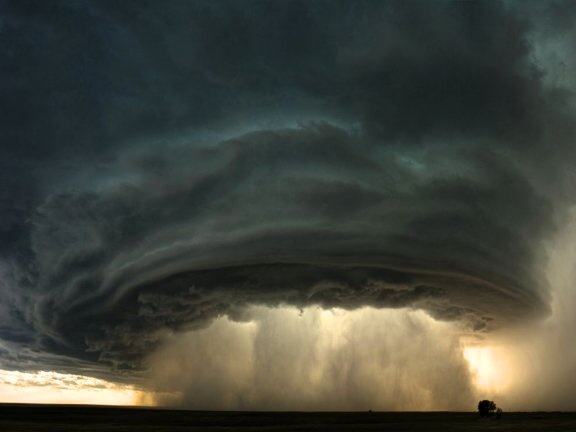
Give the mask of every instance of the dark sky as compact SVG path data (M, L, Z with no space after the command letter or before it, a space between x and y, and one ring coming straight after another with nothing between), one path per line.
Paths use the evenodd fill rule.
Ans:
M423 309L438 320L461 321L478 334L547 316L550 294L541 276L541 245L553 232L570 197L574 155L573 76L576 9L573 2L299 1L0 0L0 363L4 369L49 369L127 379L142 368L142 359L154 349L163 331L205 327L217 315L242 320L245 305L313 305L351 309L363 306Z

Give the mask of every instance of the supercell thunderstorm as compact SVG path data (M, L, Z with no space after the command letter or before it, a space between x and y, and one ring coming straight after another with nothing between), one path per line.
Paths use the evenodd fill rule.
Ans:
M246 307L315 306L353 310L363 307L420 309L439 321L460 322L471 332L481 334L541 318L549 312L550 293L541 273L542 243L552 235L568 196L574 133L571 82L556 72L574 49L552 34L551 27L573 35L569 17L576 13L573 3L524 3L473 2L288 1L284 2L0 1L0 52L6 61L0 69L0 296L0 361L4 369L32 370L42 368L129 381L141 373L145 357L155 350L165 333L204 328L219 316L241 321Z

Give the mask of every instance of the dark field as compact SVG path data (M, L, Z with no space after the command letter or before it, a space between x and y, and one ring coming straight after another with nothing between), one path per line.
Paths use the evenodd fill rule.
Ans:
M502 419L480 419L475 413L431 413L367 412L335 413L321 412L311 413L289 412L217 412L83 406L0 404L0 432L69 431L172 431L228 431L232 430L251 431L439 431L576 431L576 413L506 413Z

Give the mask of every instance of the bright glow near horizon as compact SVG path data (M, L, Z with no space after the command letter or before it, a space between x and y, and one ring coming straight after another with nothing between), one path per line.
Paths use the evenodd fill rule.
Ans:
M0 402L27 403L51 403L74 404L109 405L135 405L144 400L143 393L132 386L113 383L100 379L84 376L45 371L31 372L24 372L0 370Z
M473 382L479 392L491 397L498 395L505 391L510 386L511 372L505 353L502 349L494 346L468 346L463 349L463 355L468 363L473 378Z

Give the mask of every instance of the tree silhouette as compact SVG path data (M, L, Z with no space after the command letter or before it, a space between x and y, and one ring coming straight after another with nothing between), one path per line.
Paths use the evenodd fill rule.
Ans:
M478 404L478 410L481 417L487 417L491 415L496 409L496 405L493 401L487 400L481 400Z

